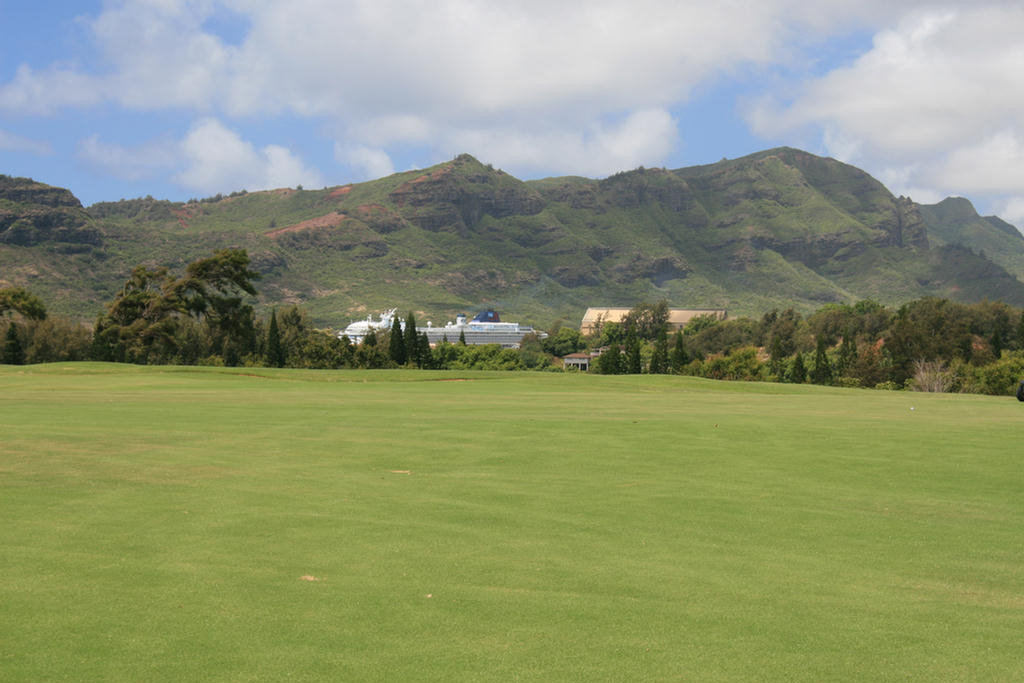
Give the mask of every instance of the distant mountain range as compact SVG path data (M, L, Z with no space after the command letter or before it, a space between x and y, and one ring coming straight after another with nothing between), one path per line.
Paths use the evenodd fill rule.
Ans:
M523 182L466 154L425 170L404 172L374 181L317 190L290 189L245 193L184 203L146 198L83 206L69 191L26 179L0 176L0 286L21 285L44 299L51 311L91 321L114 295L133 266L142 263L178 268L221 247L245 247L264 276L259 284L261 305L301 304L319 325L340 327L351 320L392 306L441 323L458 312L493 306L512 318L544 327L559 319L576 324L587 306L624 305L666 299L677 308L727 308L731 314L757 315L774 307L813 310L825 304L870 298L892 305L930 294L971 302L987 298L1024 307L1024 235L997 217L980 217L967 199L951 198L930 206L892 195L880 182L853 166L790 148L778 148L710 165L673 170L640 168L597 180L572 176Z

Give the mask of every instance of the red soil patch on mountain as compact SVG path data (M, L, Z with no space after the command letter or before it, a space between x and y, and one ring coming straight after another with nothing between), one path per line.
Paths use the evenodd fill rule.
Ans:
M267 236L273 238L283 234L307 230L328 228L340 226L348 220L348 216L335 212L328 214L264 233Z
M348 185L337 188L329 193L328 197L333 198L345 195L351 192L352 189L352 185Z
M194 213L189 209L172 209L171 212L178 220L180 227L185 228L189 227L186 219L191 218Z

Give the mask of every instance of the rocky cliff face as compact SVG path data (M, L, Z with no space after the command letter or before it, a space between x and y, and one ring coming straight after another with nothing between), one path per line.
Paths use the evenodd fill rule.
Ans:
M0 176L0 243L22 246L32 246L50 242L64 245L65 250L74 250L73 244L80 247L99 246L102 242L102 233L96 228L76 197L68 190L49 186L24 178Z
M542 197L524 183L502 172L486 167L469 155L461 155L454 160L401 185L390 193L389 198L406 218L415 225L432 232L447 231L465 235L486 215L497 219L515 215L535 215L545 206Z

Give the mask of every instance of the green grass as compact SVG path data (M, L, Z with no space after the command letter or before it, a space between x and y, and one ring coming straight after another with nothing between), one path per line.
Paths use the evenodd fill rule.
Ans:
M713 382L688 378L388 371L342 372L157 368L70 364L0 370L0 681L1007 681L1024 679L1019 650L1024 621L1024 469L1020 464L1021 405L1012 399Z

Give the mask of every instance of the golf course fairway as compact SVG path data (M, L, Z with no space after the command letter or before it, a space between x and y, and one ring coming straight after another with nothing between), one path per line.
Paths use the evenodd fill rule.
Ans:
M84 363L0 368L0 682L381 681L1021 681L1024 677L1024 407L1012 398L707 381L688 377L413 371L318 371L124 366Z

